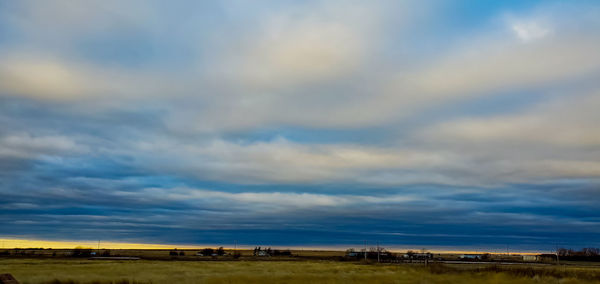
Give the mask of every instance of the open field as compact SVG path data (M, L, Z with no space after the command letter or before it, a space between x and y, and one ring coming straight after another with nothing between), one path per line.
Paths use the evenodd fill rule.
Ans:
M199 257L195 255L203 249L197 249L102 249L98 250L94 249L92 251L96 252L98 256L108 253L112 256L133 256L148 259L169 259L188 260L213 259L209 257ZM62 257L71 255L74 249L0 249L0 255L36 257ZM294 257L322 259L327 258L332 258L343 257L346 253L342 251L311 250L289 250ZM253 250L247 249L224 249L225 253L230 256L235 253L239 254L241 258L251 258L253 255ZM227 259L232 257L219 257L219 260ZM175 251L178 253L175 257L170 253ZM282 260L289 259L289 257L281 257Z
M224 249L225 256L214 257L206 256L198 256L197 253L202 252L201 248L195 249L98 249L87 249L91 252L97 253L93 256L104 256L108 255L113 256L139 257L143 259L158 260L231 260L233 254L238 254L241 260L292 260L291 255L294 259L333 260L338 260L346 255L346 251L338 250L289 250L290 256L253 257L253 250L249 249ZM22 249L0 249L0 256L21 257L70 257L73 253L73 249L45 249L26 248ZM502 254L495 255L491 254L489 260L511 262L522 262L522 256L517 254L508 255ZM435 259L456 261L461 259L459 253L435 253L431 255ZM178 253L172 256L173 251Z
M79 259L63 259L1 258L0 263L0 273L11 273L24 284L51 283L188 283L365 283L583 283L600 283L600 269L596 267L582 267L574 266L558 267L554 266L536 267L525 265L512 266L458 265L445 265L437 264L428 266L404 264L400 265L364 264L353 262L313 261L267 261L215 261L211 262L142 260L136 261L96 261Z

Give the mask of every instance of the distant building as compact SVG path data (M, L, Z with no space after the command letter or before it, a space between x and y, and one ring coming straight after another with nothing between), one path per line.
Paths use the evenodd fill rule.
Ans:
M523 255L522 258L523 261L529 262L533 262L540 261L540 255Z
M482 255L480 254L464 254L460 256L461 259L476 260L480 260L482 259Z
M433 254L431 253L406 253L408 254L404 254L403 257L405 259L415 259L419 260L428 259L433 259Z
M538 261L543 262L552 262L557 261L557 255L555 254L543 254L539 255Z
M261 247L256 247L254 250L253 255L256 256L271 256L273 251L272 251L270 247L266 249L261 249Z
M357 257L365 254L362 252L350 251L348 252L347 252L346 256L351 257Z

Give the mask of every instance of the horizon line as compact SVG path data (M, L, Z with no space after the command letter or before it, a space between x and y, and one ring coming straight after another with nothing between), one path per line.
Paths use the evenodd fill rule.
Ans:
M100 240L96 241L84 240L80 241L72 240L52 240L30 239L8 238L0 238L0 242L3 249L71 249L78 247L84 247L94 249L138 249L142 250L179 249L191 250L216 247L222 247L228 250L232 250L236 249L241 250L251 249L255 247L265 245L256 245L238 244L234 246L230 244L225 245L205 244L166 244L144 243L135 243L112 241L108 241L104 242ZM549 251L540 250L518 251L511 251L501 252L488 250L470 249L452 249L449 247L443 249L427 249L426 252L433 253L482 254L486 253L499 255L504 254L514 254L527 255L548 253ZM344 251L350 248L364 248L363 246L351 245L315 246L280 245L267 245L266 247L281 249L317 251ZM390 252L419 251L423 248L413 248L409 246L404 247L396 246L387 246Z

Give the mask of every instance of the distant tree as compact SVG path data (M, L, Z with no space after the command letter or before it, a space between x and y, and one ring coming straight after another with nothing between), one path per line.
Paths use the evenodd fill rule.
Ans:
M180 256L184 256L185 255L184 251L180 251L179 254Z
M557 254L560 256L567 256L569 252L570 251L565 248L560 248L557 250Z
M221 256L225 255L225 251L223 247L219 247L217 250L217 255Z
M595 248L589 247L587 248L583 248L579 251L571 249L561 248L557 250L557 254L561 260L585 261L600 261L600 248Z
M205 256L210 256L214 253L214 249L210 248L206 248L202 250L202 254Z
M72 257L88 257L91 255L92 249L90 248L83 248L85 247L77 246L73 251Z
M260 246L256 247L255 247L253 255L256 256L258 256L260 251L262 250Z
M598 256L600 253L600 249L598 248L583 248L582 250L582 254L586 256Z

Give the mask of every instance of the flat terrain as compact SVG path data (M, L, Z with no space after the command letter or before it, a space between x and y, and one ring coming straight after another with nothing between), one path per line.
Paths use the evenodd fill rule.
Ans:
M531 267L525 264L516 266L449 265L383 264L363 264L355 262L317 261L172 261L150 260L124 261L98 261L83 259L45 259L23 258L0 258L0 273L12 273L22 284L51 283L165 283L171 284L182 283L600 283L600 268L596 267L563 266Z

